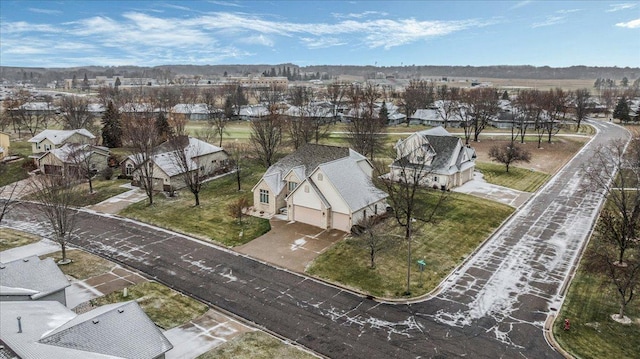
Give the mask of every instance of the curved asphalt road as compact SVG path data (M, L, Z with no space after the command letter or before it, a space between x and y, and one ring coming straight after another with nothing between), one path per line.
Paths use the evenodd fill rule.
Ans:
M582 175L580 169L582 163L588 163L592 148L613 138L628 138L626 130L608 123L589 122L601 130L586 148L582 151L508 222L466 263L446 280L443 291L435 298L415 304L385 304L361 297L303 276L275 268L227 250L199 242L178 234L117 217L80 212L78 238L74 244L90 251L117 260L175 288L235 314L321 354L333 358L398 358L421 357L444 358L462 357L481 358L561 358L544 340L542 326L547 315L560 305L560 292L579 256L581 247L586 240L602 199L600 195L581 192ZM46 228L34 221L26 205L8 216L4 225L46 235Z

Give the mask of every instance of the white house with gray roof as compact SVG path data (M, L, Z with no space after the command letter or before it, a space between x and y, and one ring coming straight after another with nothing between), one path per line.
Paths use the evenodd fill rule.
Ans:
M0 263L0 301L56 301L66 306L65 289L71 285L65 276L60 270L52 258L48 258L41 260L36 256L26 257L26 258L4 263Z
M390 166L392 178L418 178L426 186L447 190L461 185L472 179L475 168L476 153L472 147L463 144L460 138L452 135L441 126L414 133L404 140L399 140L395 146L397 156L395 160ZM407 175L407 171L412 171L418 175Z
M5 345L21 358L28 359L62 358L67 359L98 359L115 358L150 359L164 358L167 351L171 350L173 346L135 301L111 304L99 307L83 314L78 315L58 302L52 301L30 302L0 302L0 310L2 317L0 324L0 336Z
M183 136L163 143L155 148L152 155L146 160L148 165L153 166L153 186L155 190L169 191L182 188L186 185L183 177L186 172L193 173L203 178L224 172L228 163L228 154L222 148L191 137ZM132 184L137 186L140 184L141 172L140 167L144 159L141 153L129 156L121 162L122 174L133 178ZM186 163L183 163L182 156L176 151L184 151Z
M386 211L386 202L387 194L375 187L372 182L373 166L364 156L348 148L308 144L301 147L295 152L285 157L270 167L253 189L254 197L254 209L263 215L270 216L285 208L289 220L301 222L328 229L332 228L348 232L354 224L366 216L372 216Z
M32 153L35 155L31 157L37 158L43 153L50 150L58 148L68 143L75 143L90 144L95 140L95 136L86 129L62 130L56 130L46 129L27 141L32 144Z

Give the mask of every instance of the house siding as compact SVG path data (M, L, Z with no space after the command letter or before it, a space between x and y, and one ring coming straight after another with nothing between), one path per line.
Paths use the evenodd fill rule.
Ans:
M280 208L285 206L284 200L276 197L273 192L269 187L264 180L261 180L255 188L253 192L254 194L254 209L259 212L263 212L269 215L275 214L276 208ZM260 189L269 191L269 203L260 203ZM281 199L281 206L279 207L275 206L280 202Z

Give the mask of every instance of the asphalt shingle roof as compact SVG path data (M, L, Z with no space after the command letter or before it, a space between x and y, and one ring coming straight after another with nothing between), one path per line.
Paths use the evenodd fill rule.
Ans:
M78 133L87 137L94 140L95 136L85 129L65 130L49 130L49 129L41 132L32 138L27 141L32 142L38 143L45 139L49 139L53 143L57 145L62 143L74 134Z
M0 294L5 295L30 295L32 299L37 299L52 293L62 290L70 285L68 280L55 263L52 258L48 258L41 260L36 256L31 256L26 258L5 263L0 263Z

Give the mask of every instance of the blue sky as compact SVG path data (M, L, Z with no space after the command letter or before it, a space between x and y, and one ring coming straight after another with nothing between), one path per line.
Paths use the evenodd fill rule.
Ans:
M5 66L42 67L59 67L97 65L126 65L153 66L167 64L267 64L292 63L299 65L370 65L387 66L410 65L527 65L561 67L576 65L640 67L640 1L632 1L356 1L23 1L0 0L0 63Z

